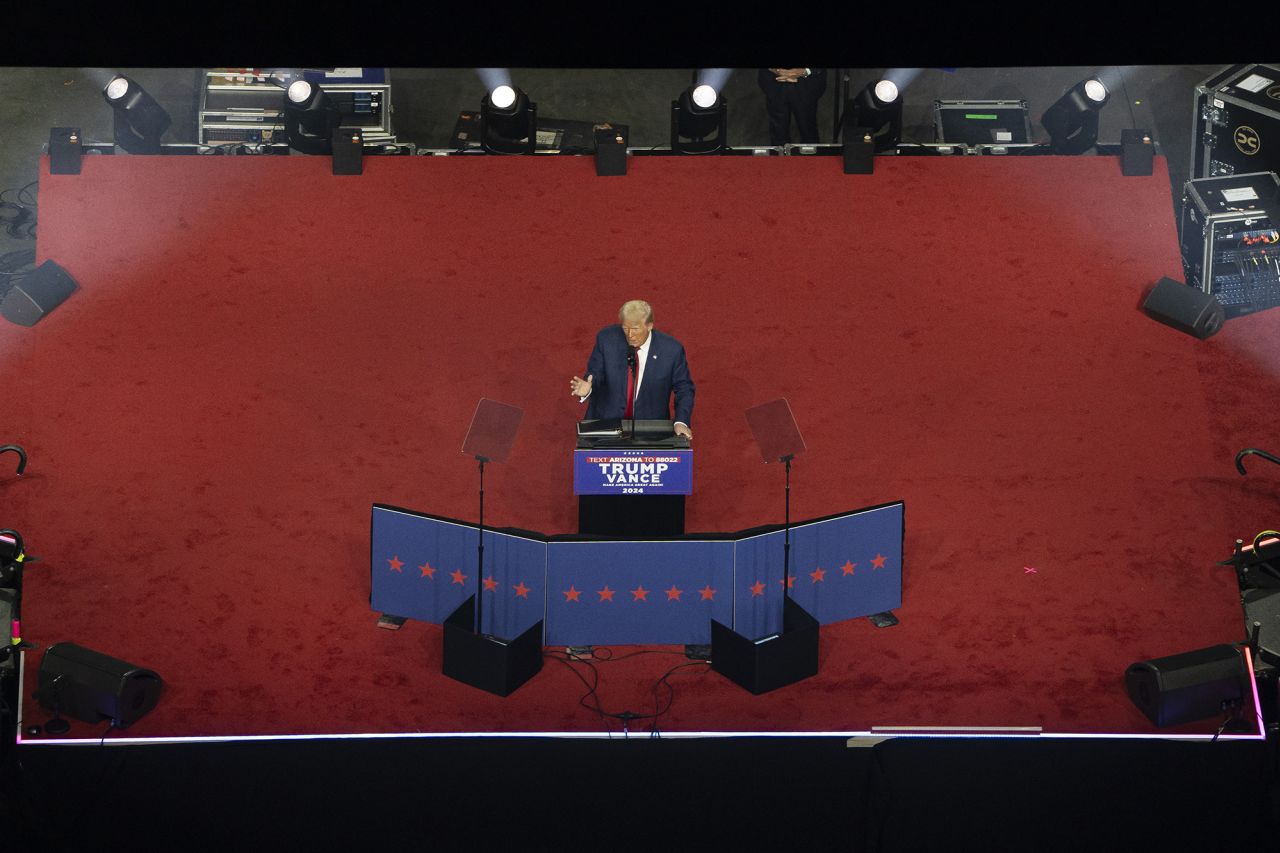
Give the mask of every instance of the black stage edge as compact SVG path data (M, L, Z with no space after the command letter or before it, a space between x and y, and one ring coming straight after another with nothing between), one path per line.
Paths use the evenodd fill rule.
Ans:
M871 748L847 748L843 737L586 740L539 738L376 739L104 746L21 746L21 761L0 773L7 796L0 800L6 851L184 849L197 837L204 848L238 848L246 836L260 849L417 849L442 825L480 826L488 848L509 837L535 849L550 843L569 849L720 849L728 837L750 832L750 849L885 850L1267 850L1277 828L1277 792L1264 743L1013 739L896 739ZM567 824L566 796L575 804Z
M541 670L543 621L539 621L515 639L508 641L475 632L475 595L472 595L447 618L443 626L443 675L502 697L508 696Z
M747 638L715 620L711 620L711 657L712 669L756 695L771 691L815 675L818 671L819 627L817 620L787 595L784 599L782 632L767 638L755 640Z
M685 534L685 495L579 495L579 533L585 535L606 536L623 538L678 537Z

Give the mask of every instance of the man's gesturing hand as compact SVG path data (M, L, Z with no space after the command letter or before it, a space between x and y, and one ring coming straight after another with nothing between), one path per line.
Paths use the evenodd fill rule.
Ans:
M575 375L571 380L571 394L580 397L585 397L591 392L592 386L593 376L589 375L585 380Z

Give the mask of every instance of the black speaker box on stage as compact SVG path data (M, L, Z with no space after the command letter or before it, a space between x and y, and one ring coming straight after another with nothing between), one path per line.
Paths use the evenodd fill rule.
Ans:
M82 143L79 128L53 127L50 133L49 149L51 174L81 174Z
M1154 148L1149 131L1137 129L1124 129L1121 133L1121 157L1122 175L1127 176L1149 176L1153 174L1153 168Z
M499 696L508 696L542 669L542 641L543 621L539 621L515 639L508 641L475 632L475 598L473 594L447 618L443 626L443 674L456 680Z
M156 706L164 683L157 673L68 642L51 645L46 651L39 670L36 697L44 708L57 715L66 715L85 722L95 723L109 718L115 728L127 728Z
M362 130L358 128L338 128L334 133L332 139L332 175L361 175L363 171L363 141Z
M752 641L715 620L711 621L711 668L756 695L762 694L812 676L818 673L819 622L787 595L784 606L782 633Z
M1157 726L1169 726L1223 715L1225 705L1234 703L1251 704L1252 690L1244 657L1239 648L1228 643L1176 655L1132 664L1126 669L1125 682L1129 698Z
M843 144L843 173L848 174L872 174L874 167L874 144L871 130L867 128L846 128Z
M1220 331L1225 321L1225 311L1215 297L1200 290L1168 278L1162 278L1152 290L1143 303L1143 310L1154 319L1185 333L1204 340Z
M16 281L0 303L0 315L18 325L32 326L66 299L78 286L66 271L52 260L46 260L43 264Z
M596 154L595 158L596 172L598 176L624 176L627 172L627 132L621 129L597 128L594 132Z

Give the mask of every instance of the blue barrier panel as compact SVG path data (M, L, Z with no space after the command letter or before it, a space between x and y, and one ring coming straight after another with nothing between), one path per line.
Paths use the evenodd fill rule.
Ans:
M778 632L781 625L784 532L778 528L756 533L725 534L723 540L679 539L664 541L545 540L540 534L485 530L485 632L510 639L545 617L545 641L547 645L708 643L712 618L753 639ZM791 594L821 625L900 608L905 505L898 502L797 524L791 530ZM375 504L371 532L371 606L375 610L439 624L476 589L476 525Z
M371 606L374 610L440 624L477 588L477 526L460 522L436 518L375 504L372 515L371 556ZM510 640L543 618L545 606L546 541L485 530L485 591L483 632Z
M900 608L904 504L897 503L792 526L791 534L790 587L792 598L823 625ZM781 627L781 596L783 575L784 532L779 530L742 538L736 543L734 596L735 606L734 631L752 639L778 632Z
M728 623L732 615L733 542L676 540L664 541L552 542L549 547L546 637L548 645L661 644L710 643L710 619Z

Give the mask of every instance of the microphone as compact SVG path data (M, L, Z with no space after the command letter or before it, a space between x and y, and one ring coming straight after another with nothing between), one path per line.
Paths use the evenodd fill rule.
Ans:
M636 347L628 346L627 363L629 369L634 370L637 365L637 351Z

